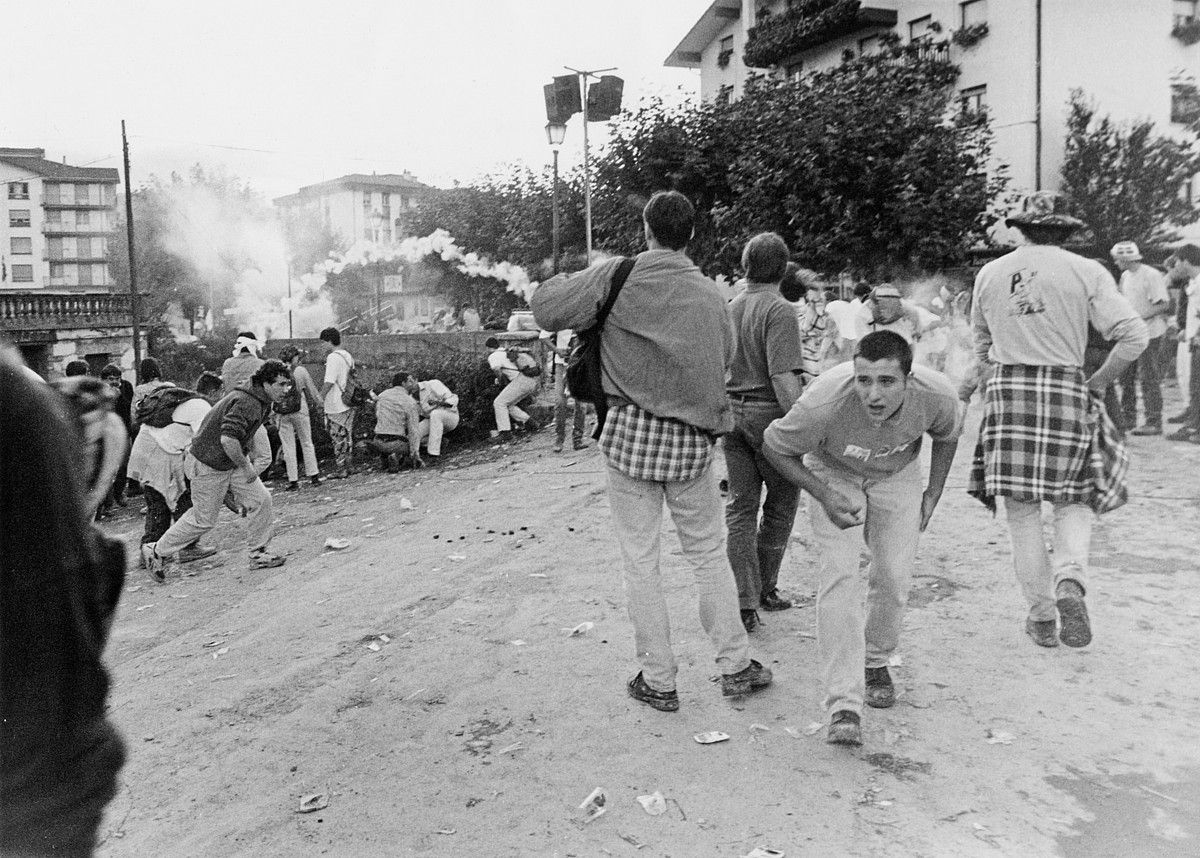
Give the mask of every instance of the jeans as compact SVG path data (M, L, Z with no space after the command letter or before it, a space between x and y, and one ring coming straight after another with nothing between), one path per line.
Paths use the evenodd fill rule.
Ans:
M277 415L282 450L289 482L298 482L298 466L296 450L296 443L298 438L303 457L306 476L312 477L320 473L312 437L311 424L308 409L304 409L293 414Z
M556 438L560 445L565 441L567 413L572 410L572 439L575 444L582 443L586 418L586 403L569 399L566 384L566 365L556 365L555 390L555 416Z
M1191 414L1189 425L1200 431L1200 347L1193 340L1190 356L1189 391L1189 399L1187 407Z
M1005 497L1004 503L1008 524L1016 577L1030 606L1029 619L1037 621L1054 621L1057 616L1054 591L1059 581L1068 578L1077 582L1086 590L1090 539L1094 513L1086 504L1054 504L1054 530L1053 565L1048 554L1044 537L1040 502L1021 502Z
M427 417L419 421L419 427L421 440L427 439L427 449L430 455L436 456L440 455L442 438L445 432L453 431L459 425L460 415L456 408L434 408Z
M716 650L716 664L722 674L733 674L749 666L748 638L738 613L736 590L725 555L720 499L712 466L691 481L659 482L632 479L609 465L607 472L611 517L624 562L629 615L634 628L636 652L646 684L658 691L674 690L677 664L671 645L669 616L663 593L660 566L662 511L665 500L677 531L684 556L692 568L698 590L700 622Z
M353 429L355 417L355 408L334 414L326 413L326 428L330 435L333 445L336 470L345 473L353 464Z
M529 419L529 415L515 404L535 392L538 386L538 378L528 376L518 373L505 387L494 401L493 406L497 429L501 431L508 431L512 429L510 418L520 423L524 423Z
M271 495L259 478L248 484L241 470L219 471L189 457L189 468L191 472L191 492L193 505L157 542L156 553L161 557L169 557L195 542L215 527L227 492L232 492L235 501L246 509L247 538L251 552L265 548L273 534L273 507Z
M175 509L171 510L164 496L148 484L143 484L142 488L146 506L145 524L141 543L157 542L170 527L174 521L178 521L192 505L190 491L186 491L178 498Z
M898 646L910 578L918 543L923 485L918 458L892 476L873 481L826 467L807 458L806 464L818 476L842 494L865 508L865 525L840 530L830 519L821 504L810 498L810 513L818 557L819 587L817 601L818 657L822 666L825 694L823 705L829 713L846 710L861 714L865 689L865 667L885 667ZM860 557L864 544L871 556L865 581L859 571Z
M799 502L800 490L775 470L762 453L763 432L772 421L785 414L776 402L734 402L732 407L735 421L735 429L723 438L729 488L725 514L728 536L727 552L737 586L741 609L758 609L762 594L776 590L779 571L789 541ZM766 497L762 500L762 486L766 484Z
M1161 425L1162 421L1162 354L1165 335L1151 340L1139 358L1123 372L1120 379L1121 391L1121 404L1126 427L1132 428L1137 422L1137 403L1135 391L1135 384L1140 381L1144 418L1144 423L1151 425Z

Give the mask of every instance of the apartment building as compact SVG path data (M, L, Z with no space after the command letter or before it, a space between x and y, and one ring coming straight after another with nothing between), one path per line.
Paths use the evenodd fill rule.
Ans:
M43 148L0 148L0 335L18 346L28 365L47 378L57 377L70 359L85 359L97 373L106 363L117 362L129 370L133 362L132 321L129 295L113 291L114 283L109 267L109 237L117 225L117 186L120 180L117 169L78 167L46 159Z
M1195 0L855 0L714 0L668 57L664 65L699 69L702 98L738 98L750 75L796 76L838 64L847 54L859 55L880 49L880 36L891 31L907 42L922 42L961 67L958 97L964 109L988 108L995 137L995 158L1008 166L1014 190L1057 187L1066 131L1066 108L1071 91L1079 87L1097 101L1100 112L1121 120L1149 118L1164 132L1200 118L1196 84L1200 77L1200 12Z
M318 215L326 227L337 233L349 244L362 240L387 243L407 235L405 215L416 208L420 196L428 187L406 172L401 174L353 174L301 188L297 193L278 198L273 201L285 217L292 213L305 212Z

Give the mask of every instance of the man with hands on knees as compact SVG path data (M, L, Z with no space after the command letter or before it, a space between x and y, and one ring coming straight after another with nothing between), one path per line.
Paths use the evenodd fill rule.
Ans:
M961 415L954 388L941 372L912 364L912 349L899 333L879 330L859 340L852 363L843 363L819 375L785 416L773 422L764 433L763 449L768 460L783 476L814 497L810 510L819 563L818 644L825 694L823 703L830 716L828 742L856 746L862 742L861 717L863 704L886 709L896 701L888 666L898 642L919 533L925 530L940 499L961 432ZM919 455L925 434L932 439L928 483L923 489ZM865 581L859 574L859 557L865 543L872 557Z

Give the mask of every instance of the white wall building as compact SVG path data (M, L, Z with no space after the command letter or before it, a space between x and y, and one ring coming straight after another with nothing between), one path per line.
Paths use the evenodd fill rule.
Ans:
M742 56L756 21L767 27L786 16L803 14L803 0L714 0L667 59L665 65L699 69L702 98L737 98L750 74L797 75L838 64L847 50L858 55L878 48L880 33L896 32L904 42L926 40L960 66L959 95L964 106L986 105L991 117L997 161L1008 165L1014 191L1057 187L1062 162L1067 104L1071 90L1080 88L1097 101L1099 112L1121 121L1146 117L1166 133L1193 109L1185 85L1200 80L1200 44L1188 45L1174 34L1177 25L1200 17L1196 0L863 0L855 21L793 51L781 50L767 69L747 69ZM971 48L947 43L954 30L985 23L988 33Z
M275 199L274 203L286 217L289 213L306 212L318 215L326 226L338 234L349 244L363 239L387 243L406 235L404 215L417 207L419 197L428 187L406 172L402 174L353 174L301 188L297 193Z

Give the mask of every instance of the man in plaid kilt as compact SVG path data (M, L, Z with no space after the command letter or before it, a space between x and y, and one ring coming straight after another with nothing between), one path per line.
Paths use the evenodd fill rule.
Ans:
M764 688L773 680L770 669L749 658L747 634L739 616L737 588L726 555L721 502L712 465L714 440L734 427L725 391L725 372L732 355L732 329L724 297L683 252L693 233L694 209L685 196L674 191L654 193L643 212L647 251L638 255L605 323L601 339L602 382L609 406L598 445L606 457L611 516L624 561L626 591L641 671L626 684L630 697L661 711L677 711L676 668L659 565L663 503L669 508L686 559L693 569L699 597L701 623L715 648L723 695L736 696ZM594 324L622 259L612 258L573 275L553 277L538 288L530 301L537 323L546 330L586 330Z
M984 393L984 414L968 490L994 510L996 495L1004 498L1016 575L1030 607L1025 631L1039 646L1087 646L1092 636L1085 600L1088 557L1093 517L1125 502L1124 471L1127 460L1120 440L1102 405L1103 392L1145 349L1149 338L1144 321L1119 291L1105 266L1061 248L1074 232L1086 225L1064 211L1066 201L1056 193L1038 192L1026 198L1021 211L1006 220L1023 235L1026 244L982 267L975 281L972 321L979 374L990 374ZM1089 323L1115 346L1099 369L1086 378L1082 370ZM1043 538L1041 502L1050 501L1054 510L1053 566Z

